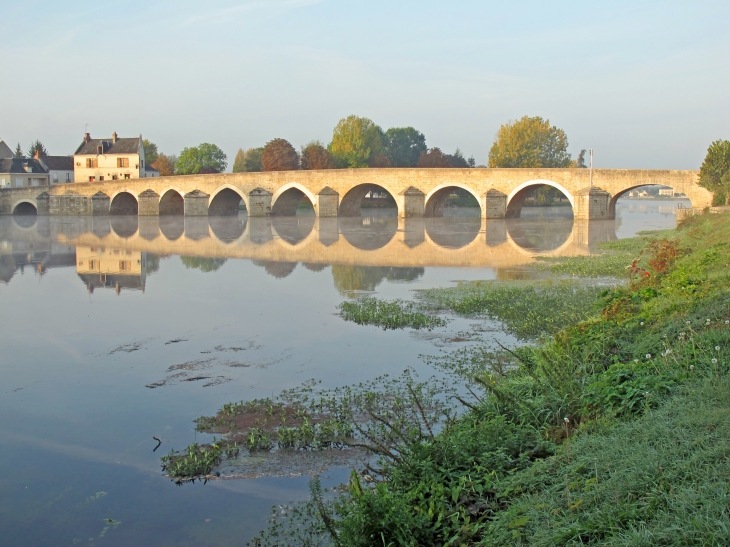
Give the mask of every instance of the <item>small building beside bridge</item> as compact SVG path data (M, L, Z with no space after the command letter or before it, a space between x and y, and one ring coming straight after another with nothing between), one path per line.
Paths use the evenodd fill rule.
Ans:
M160 172L146 164L142 136L131 138L119 138L115 131L109 139L92 139L89 133L85 133L83 141L74 154L74 178L76 182L101 182L119 180L158 177Z

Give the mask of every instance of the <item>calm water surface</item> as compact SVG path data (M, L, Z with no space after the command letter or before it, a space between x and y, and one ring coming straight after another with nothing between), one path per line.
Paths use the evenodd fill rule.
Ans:
M427 377L432 372L417 356L448 345L448 336L388 331L346 323L335 314L338 303L357 294L373 293L386 298L408 298L412 289L448 286L456 280L506 278L531 262L533 254L589 254L597 242L636 235L639 230L674 228L676 201L619 201L616 221L573 223L569 209L525 209L521 220L483 222L469 214L428 221L400 221L387 214L353 219L317 219L305 216L270 220L239 218L0 218L0 536L2 545L242 545L263 527L270 506L306 497L307 477L227 481L178 487L160 473L159 455L205 438L194 431L194 418L213 414L224 402L273 395L313 378L332 388L412 367ZM338 483L344 474L334 469L324 482ZM458 319L447 327L452 330L469 325ZM164 441L155 453L153 435Z

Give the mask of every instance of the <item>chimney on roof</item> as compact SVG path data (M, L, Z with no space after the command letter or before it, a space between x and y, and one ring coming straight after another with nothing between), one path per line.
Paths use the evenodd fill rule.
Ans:
M40 150L36 150L34 154L34 159L39 160L40 160Z
M84 141L85 143L89 142L91 138L90 137L90 132L89 134L88 132L84 134Z
M117 133L115 132L113 132L112 137L112 142L115 143L116 143L117 139Z

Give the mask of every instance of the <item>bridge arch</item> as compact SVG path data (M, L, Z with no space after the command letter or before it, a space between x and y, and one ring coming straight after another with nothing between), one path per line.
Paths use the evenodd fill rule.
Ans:
M281 187L273 194L271 204L271 216L295 216L297 212L297 208L303 197L307 197L313 208L316 202L316 198L310 190L298 183L288 183Z
M217 188L211 193L209 205L209 216L234 216L238 215L240 203L243 201L246 211L249 211L249 205L248 196L237 187L229 184L225 184Z
M391 189L386 186L372 183L364 183L355 186L348 190L342 198L339 207L339 216L345 216L356 217L361 215L361 207L363 198L369 193L373 191L385 191L395 200L396 193ZM396 209L398 209L398 205L396 200ZM402 213L398 210L399 215Z
M159 215L184 215L184 193L177 188L169 187L161 192L161 195L159 203Z
M37 204L33 200L29 199L22 199L15 202L12 207L12 215L22 215L26 216L38 214L37 208Z
M122 190L112 195L110 202L110 209L109 213L112 215L138 215L138 201L135 195L131 192L127 190Z
M546 179L535 179L522 183L512 190L508 196L507 201L506 218L515 218L520 216L523 204L531 191L537 187L545 185L555 188L561 192L570 202L572 208L574 208L574 197L569 191L559 184L553 181Z
M442 217L445 204L452 192L456 189L460 189L465 191L475 198L477 204L481 212L481 205L479 195L467 186L457 183L446 183L438 186L429 192L425 198L425 204L424 217ZM484 212L482 211L482 217Z
M655 184L645 184L640 184L634 185L618 192L610 198L609 202L609 206L608 219L615 219L616 208L616 204L619 199L629 192L637 188L645 186L655 186ZM694 207L694 203L693 203L690 195L686 195L686 199L690 201L690 207ZM674 188L668 185L661 185L666 186L675 190Z

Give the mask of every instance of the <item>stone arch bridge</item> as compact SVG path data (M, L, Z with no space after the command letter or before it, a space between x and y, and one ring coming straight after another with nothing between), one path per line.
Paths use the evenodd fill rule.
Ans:
M575 219L590 220L615 218L615 202L625 193L639 186L657 184L666 185L690 198L693 208L704 208L711 205L713 194L697 184L699 171L594 169L592 183L589 169L354 169L193 175L78 183L57 186L0 190L0 214L10 214L34 207L39 214L94 215L114 214L207 216L236 215L242 201L250 216L293 216L301 199L309 199L318 217L359 216L362 199L373 190L387 191L395 200L400 218L441 217L447 198L456 189L467 191L479 202L482 218L491 219L518 217L529 191L540 185L549 185L561 191L571 202Z

